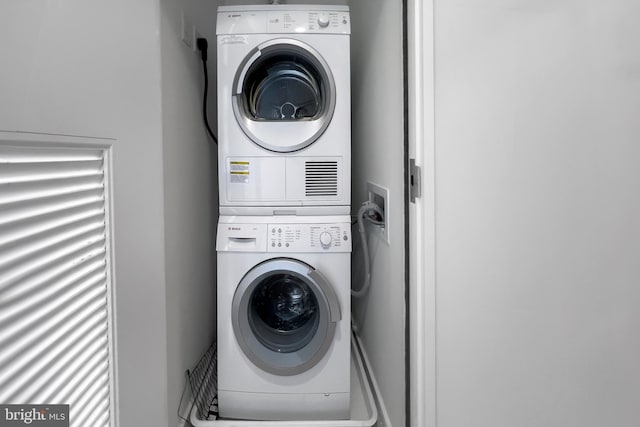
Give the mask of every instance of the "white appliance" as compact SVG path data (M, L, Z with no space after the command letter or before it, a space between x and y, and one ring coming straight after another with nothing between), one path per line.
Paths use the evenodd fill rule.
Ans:
M347 6L271 5L252 6L223 6L218 9L217 28L218 118L220 209L222 215L262 215L285 214L307 215L350 214L351 135L350 74L350 14Z
M283 217L220 216L217 237L218 266L217 317L218 351L218 392L220 416L228 418L274 420L348 419L350 408L350 268L351 236L349 216L312 217Z

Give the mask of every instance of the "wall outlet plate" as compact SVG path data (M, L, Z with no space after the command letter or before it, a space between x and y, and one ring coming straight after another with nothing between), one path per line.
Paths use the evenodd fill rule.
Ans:
M389 189L386 188L372 182L367 182L367 192L369 201L374 202L381 208L384 214L384 226L380 227L370 227L375 230L380 238L389 245L390 244L389 229Z
M190 18L185 14L183 9L181 12L182 25L181 38L183 43L188 47L194 51L197 49L195 40L196 34L196 30L194 25Z

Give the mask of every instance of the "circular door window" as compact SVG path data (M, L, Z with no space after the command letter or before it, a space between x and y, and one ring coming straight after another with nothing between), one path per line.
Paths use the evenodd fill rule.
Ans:
M310 46L297 40L285 39L275 39L260 45L250 53L241 66L234 82L234 111L239 124L247 136L258 145L271 151L284 152L298 151L308 146L320 137L330 123L335 107L335 86L330 69L319 53Z
M293 375L306 371L320 361L330 346L334 336L336 323L340 320L340 312L336 295L324 277L314 269L301 261L285 258L277 258L259 264L246 274L236 290L233 301L232 320L235 335L240 346L247 357L258 367L268 372L280 375Z

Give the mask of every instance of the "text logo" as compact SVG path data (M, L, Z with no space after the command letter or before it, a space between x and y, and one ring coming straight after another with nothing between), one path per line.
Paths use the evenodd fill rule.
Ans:
M19 405L4 405L0 404L0 427L32 426L37 427L69 427L69 405L35 405L31 404Z

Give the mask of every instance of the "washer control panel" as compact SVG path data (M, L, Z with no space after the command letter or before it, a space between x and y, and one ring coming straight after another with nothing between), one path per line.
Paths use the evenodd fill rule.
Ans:
M350 34L350 16L348 7L335 6L320 10L318 6L290 5L263 5L261 6L223 6L218 9L217 34L278 33L282 34L291 33L317 33Z
M340 252L351 251L351 237L350 224L336 223L331 223L327 224L268 224L267 252Z
M228 221L224 218L219 221L218 228L216 249L220 252L246 252L311 253L342 252L351 252L352 246L351 224L348 216L340 216L341 222L320 222L308 221L296 223L286 222L278 222L269 217L262 217L263 222L255 222L251 223L239 221L232 217L232 221Z
M316 11L275 11L268 13L267 33L312 32L344 33L349 31L349 12L325 11L320 12Z

